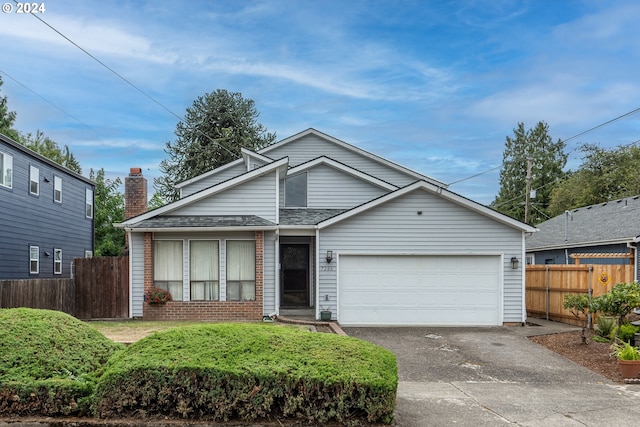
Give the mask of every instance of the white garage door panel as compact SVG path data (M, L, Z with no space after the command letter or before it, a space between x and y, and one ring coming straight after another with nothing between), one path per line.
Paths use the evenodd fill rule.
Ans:
M339 321L346 325L499 325L500 274L501 260L498 256L387 256L376 255L366 256L344 255L339 258Z

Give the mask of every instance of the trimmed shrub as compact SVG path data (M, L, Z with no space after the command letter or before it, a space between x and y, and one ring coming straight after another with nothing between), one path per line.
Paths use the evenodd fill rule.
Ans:
M635 346L635 334L640 331L640 327L634 325L630 323L625 323L620 326L618 334L618 339L624 342L632 343L630 344Z
M140 415L194 418L218 421L238 420L249 421L284 417L315 424L331 422L350 423L362 422L392 422L398 380L395 355L387 350L362 340L330 334L321 334L275 325L251 324L208 324L178 328L153 334L132 345L111 359L97 385L93 407L95 416L108 417Z
M88 325L67 314L56 311L24 308L0 309L0 403L0 415L44 415L48 416L78 414L87 409L83 404L83 400L92 394L94 386L91 376L104 365L115 352L125 348L120 344L116 344Z

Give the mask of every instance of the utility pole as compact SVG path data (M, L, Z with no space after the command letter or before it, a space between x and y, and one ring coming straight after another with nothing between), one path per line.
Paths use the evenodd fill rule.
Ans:
M529 156L527 159L526 183L525 207L525 211L524 222L529 225L530 200L531 186L531 178L532 160Z

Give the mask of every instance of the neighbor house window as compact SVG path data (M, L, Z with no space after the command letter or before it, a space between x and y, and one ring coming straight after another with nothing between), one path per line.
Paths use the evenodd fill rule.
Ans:
M292 176L285 179L285 207L307 207L307 173L302 173L297 175Z
M156 240L154 243L154 286L167 290L171 293L174 301L183 301L183 244L182 240L168 241Z
M29 190L31 194L35 195L39 195L39 169L33 166L30 166L30 183Z
M255 286L255 254L256 252L255 241L227 241L226 246L227 253L226 260L226 268L227 300L232 301L252 301L256 299Z
M90 189L86 189L86 198L85 196L86 202L86 209L85 207L86 213L86 217L89 218L93 218L93 202L94 204L93 195L93 191Z
M39 247L37 246L30 246L29 251L30 255L29 260L30 258L30 274L38 274L39 272Z
M0 185L5 187L12 188L12 156L0 152Z
M57 176L54 176L54 202L61 203L62 201L62 178Z
M194 240L190 242L190 300L200 300L215 301L219 300L219 245L218 241L204 240Z
M54 274L62 274L62 250L60 249L54 249Z
M84 252L85 258L92 258L93 256L93 251L89 250L85 250Z

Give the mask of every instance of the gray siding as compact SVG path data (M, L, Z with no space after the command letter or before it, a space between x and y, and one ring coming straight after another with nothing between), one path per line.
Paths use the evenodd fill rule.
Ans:
M276 190L277 186L276 177L275 171L267 175L262 176L196 202L170 212L171 215L256 215L273 222L277 220L277 203Z
M293 167L318 157L325 156L345 164L353 168L371 175L377 178L390 183L399 187L405 186L418 180L418 179L402 172L387 166L366 156L350 150L319 137L315 135L307 135L302 137L294 142L270 149L268 148L260 152L272 158L276 158L289 157L289 165Z
M185 197L207 188L225 181L247 172L246 166L244 162L240 162L237 164L233 165L221 170L218 172L202 178L181 188L181 197Z
M360 205L385 194L389 191L380 187L327 165L319 165L307 171L307 190L308 194L307 207L311 208L334 209L347 209ZM284 180L281 180L280 199L281 206L284 206Z
M130 273L131 294L130 299L132 304L131 311L131 316L135 318L143 316L144 290L144 233L130 233L131 238L129 251Z
M276 270L275 251L276 238L275 237L275 232L265 232L264 239L264 252L263 256L264 270L263 306L263 315L267 315L275 311L276 286L275 283Z
M510 257L515 256L522 260L522 232L511 228L457 205L423 191L418 190L329 227L320 231L319 263L323 266L322 259L327 250L334 250L334 255L339 253L382 254L482 254L491 255L504 254L503 322L522 322L523 288L522 268L511 270ZM329 266L326 271L320 270L319 295L329 295L332 311L337 312L336 269Z
M94 189L93 184L74 175L61 167L57 167L48 162L24 152L0 140L0 151L13 157L13 177L12 188L0 187L0 279L26 279L33 278L70 277L73 259L85 257L85 251L94 251L93 234L93 219L85 217L85 189ZM29 274L29 246L38 246L40 251L39 274ZM29 172L31 164L39 169L39 196L29 194ZM62 203L53 202L54 175L62 179ZM62 249L63 262L61 275L54 274L54 249Z

